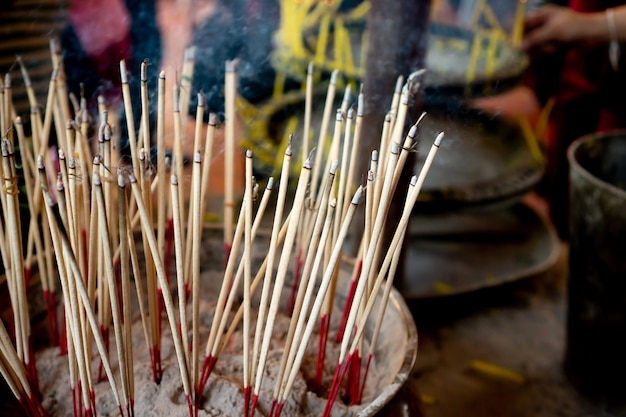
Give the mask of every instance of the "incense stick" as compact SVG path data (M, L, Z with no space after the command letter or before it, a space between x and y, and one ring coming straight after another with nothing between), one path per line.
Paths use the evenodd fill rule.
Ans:
M269 246L266 259L267 261L261 294L259 303L253 348L252 363L252 367L256 369L255 374L255 398L258 397L258 391L261 385L263 376L257 367L258 362L258 357L262 339L262 329L265 322L267 306L274 269L274 265L278 248L278 240L279 234L283 220L283 216L286 192L287 193L292 153L291 147L289 144L284 155L276 206L274 216Z
M249 411L251 384L250 377L250 328L251 314L250 310L251 304L251 297L250 293L252 261L252 236L252 173L252 151L246 150L246 179L246 190L244 196L244 214L245 218L244 223L244 248L243 261L244 269L243 302L244 309L243 320L243 372L244 406L244 416L248 417Z
M290 260L298 224L304 204L305 196L311 172L311 162L307 159L304 164L299 178L297 186L286 236L278 266L278 269L270 302L266 325L264 330L256 374L258 385L256 382L254 386L261 386L262 377L266 362L269 349L269 345L277 313L285 279L288 265Z
M192 403L189 373L184 357L181 339L176 327L173 302L167 283L166 276L162 262L158 254L158 243L154 234L146 208L141 197L139 186L136 179L132 173L129 176L132 190L135 195L136 200L141 219L142 227L145 231L149 246L152 253L155 264L157 276L162 292L172 337L174 343L185 394L186 395L191 414Z
M122 59L119 64L120 68L121 79L124 108L126 119L131 157L133 169L138 170L139 166L139 162L137 146L137 140L133 110L132 106L132 102L125 60Z
M224 154L224 178L225 182L224 189L224 242L226 257L231 249L233 239L234 199L234 161L235 139L235 100L237 80L237 60L233 61L227 61L225 65L225 131Z
M196 411L199 406L199 401L200 393L198 393L200 377L199 359L200 349L200 312L199 308L200 300L200 249L201 245L200 238L201 223L200 214L201 206L200 202L201 184L201 155L198 151L194 157L192 177L192 193L191 197L192 217L192 227L191 231L192 237L192 244L190 250L192 253L192 351L193 355L192 362L192 378L194 390Z
M286 398L292 387L299 370L305 351L320 313L325 296L330 284L335 267L339 259L339 256L357 207L361 199L363 190L359 186L352 200L350 208L343 222L341 230L334 245L330 261L326 268L317 294L312 308L307 320L305 329L295 357L293 361L283 394L279 399L276 416L279 417L282 409L282 404Z

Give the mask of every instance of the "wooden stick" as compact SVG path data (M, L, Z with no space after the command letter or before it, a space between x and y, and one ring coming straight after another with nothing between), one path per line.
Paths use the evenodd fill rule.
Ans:
M375 182L375 187L373 192L372 209L372 213L376 213L378 208L378 203L382 192L382 188L384 181L381 180L385 178L386 164L382 163L375 168L370 168L376 173L375 178L380 180ZM390 134L392 117L390 113L387 113L384 120L382 132L380 140L379 153L383 158L388 154L390 146Z
M403 88L398 111L397 117L395 118L393 128L392 128L389 140L392 143L400 143L404 129L406 117L408 111L409 95L410 94L409 89L408 82Z
M202 173L202 191L201 189L202 214L206 213L206 206L209 181L209 177L212 160L213 143L214 141L215 131L217 123L217 115L214 113L210 113L205 140L203 161L204 161Z
M351 146L351 134L353 118L353 110L351 107L347 113L344 136L343 147L341 157L341 166L340 170L341 174L340 179L338 193L339 198L337 202L337 211L340 215L340 220L343 220L343 196L345 195L348 184L349 158L351 150L355 150ZM337 226L334 233L336 236L339 226Z
M40 139L40 143L38 151L38 154L44 154L48 147L52 117L56 91L56 81L57 73L58 69L55 67L52 73L49 84L47 99L45 110L43 126L41 132Z
M368 246L367 254L363 261L362 269L349 316L346 325L343 337L341 350L340 363L342 363L347 349L347 340L352 333L358 310L365 290L368 277L374 261L376 248L380 239L388 208L391 199L390 190L393 177L393 172L398 156L398 145L393 142L392 147L388 160L387 174L385 178L379 207L371 234L371 240Z
M32 359L29 348L30 328L30 322L28 313L25 282L21 232L19 213L19 203L17 198L18 188L18 180L14 169L13 148L11 144L7 139L3 139L1 146L4 176L4 192L6 196L7 207L5 212L7 229L7 236L13 237L9 241L10 258L12 265L13 277L17 297L14 305L14 314L16 318L16 340L17 350L27 369Z
M365 329L365 322L372 309L380 287L389 267L397 257L405 234L412 211L433 161L439 149L444 133L440 133L436 138L429 152L422 168L418 176L412 178L410 184L411 188L408 194L402 214L401 218L397 227L382 265L380 269L371 295L367 302L365 310L357 329L353 342L351 350L353 350L361 337ZM382 316L384 313L384 306L380 304L377 322L382 321ZM388 281L393 281L393 277L389 274ZM375 345L370 348L373 353ZM387 295L390 289L385 288ZM373 336L372 340L374 341L378 338ZM379 326L375 332L380 330ZM391 286L391 282L386 285ZM395 261L397 267L397 259Z
M210 357L216 360L222 352L227 342L243 317L243 304L240 305L238 310L235 315L227 332L223 332L227 322L228 316L228 312L231 311L236 295L236 291L230 291L225 305L223 310L226 314L222 315L217 333L217 337L210 351ZM252 228L252 240L253 242L263 217L268 198L271 191L266 188L262 203L259 207ZM258 271L251 285L251 295L254 293L266 269L267 263L264 261L261 267ZM233 289L238 288L242 278L244 270L242 261L239 265L234 279L231 284ZM279 239L284 238L286 231L286 226L281 232ZM245 207L242 207L240 216L245 217ZM206 374L202 384L206 383L207 376ZM241 234L236 231L236 237ZM250 380L254 379L251 376Z
M258 360L259 351L262 339L261 335L263 326L265 322L268 307L267 305L269 297L278 246L278 239L280 230L283 223L283 217L286 193L288 188L289 181L292 152L291 146L289 144L284 155L276 206L274 216L269 246L266 258L267 262L261 293L261 297L259 303L253 348L252 362L252 366L255 370L255 395L258 395L258 389L260 389L263 376L259 375Z
M55 249L55 253L60 254L65 253L64 258L67 262L70 269L75 276L80 276L80 269L72 253L69 239L65 230L61 228L62 224L59 218L59 213L53 210L54 204L47 188L47 182L46 175L44 171L43 159L41 155L38 158L38 168L40 173L41 183L41 188L44 198L46 211L49 219L52 238ZM84 286L83 280L79 279L75 279L75 286L70 286L70 288L76 288L81 299L84 311L88 319L95 342L102 360L103 365L117 405L121 410L121 404L118 390L108 358L103 340L99 330L99 325L93 312L87 291Z
M126 359L125 355L126 351L123 334L123 328L117 291L117 287L114 275L114 266L112 260L112 252L110 242L110 237L108 233L109 228L107 216L108 212L106 211L102 183L98 174L95 174L93 179L94 191L96 194L96 201L98 205L99 231L102 242L103 257L105 264L104 272L108 283L109 297L113 321L114 333L121 376L122 396L126 406L129 407L129 394L128 390L129 386L127 378L128 374L126 366Z
M244 416L248 416L249 410L251 384L250 377L250 328L251 314L250 310L251 304L251 299L250 290L252 270L252 187L253 172L252 151L246 150L246 189L244 203L245 206L244 213L245 218L244 223L244 252L243 256L244 272L243 299L244 312L243 319L243 376L244 398Z
M166 174L166 156L164 127L165 125L165 72L161 71L158 78L157 123L157 175L162 179ZM165 181L161 180L157 182L157 230L158 254L161 260L164 260L166 220L166 216L167 208L165 194Z
M3 106L4 112L5 128L2 132L3 135L6 135L7 140L14 146L13 137L13 129L8 129L12 124L12 119L13 102L12 97L11 76L8 71L5 75L4 92L4 102Z
M129 417L134 415L134 378L133 359L131 299L130 278L130 253L128 240L127 207L125 182L121 169L118 169L118 211L119 231L120 241L119 245L120 251L120 274L122 291L123 323L124 331L122 339L124 344L125 349L123 354L125 369L121 369L122 362L120 360L120 372L126 371L127 391L127 412Z
M183 136L184 132L182 126L182 122L180 110L179 95L180 87L179 83L174 83L174 104L173 108L174 130L173 169L178 177L182 181L184 173L183 141L185 140ZM185 195L186 195L183 184L179 184L179 200L178 204L183 208L185 204ZM188 213L181 212L183 225L185 222L185 217ZM183 248L184 251L185 246Z
M29 232L29 236L33 236L37 266L40 273L40 279L45 300L49 322L49 329L52 343L55 347L58 342L58 337L56 329L56 307L53 309L50 303L48 282L53 277L48 277L44 274L48 269L44 255L46 250L42 242L39 226L37 221L38 215L38 211L35 202L35 196L32 184L33 183L32 172L29 166L32 162L32 156L27 145L21 118L18 116L15 121L15 126L17 133L19 149L23 163L23 168L24 182L29 210L30 215Z
M162 290L165 306L178 361L179 368L184 389L188 402L191 416L191 395L189 371L182 350L183 349L180 335L177 328L174 311L174 307L170 291L167 285L167 280L162 261L158 254L158 244L152 228L148 213L141 197L141 192L136 179L131 172L129 178L133 192L134 193L140 215L142 227L145 230L148 243L154 260L156 272Z
M236 118L235 107L235 100L237 84L237 61L226 61L225 68L225 132L224 155L224 177L225 183L224 190L224 242L226 253L230 252L233 240L234 198L234 162L235 140L235 122Z
M315 159L315 164L313 168L310 195L310 200L314 202L317 194L317 184L319 177L322 164L324 160L324 150L327 132L334 101L338 71L334 70L331 75L326 97L325 105L324 107L316 149L317 155Z
M186 309L186 290L183 270L184 266L182 243L182 228L180 216L181 207L177 204L172 204L175 255L176 265L176 276L178 292L180 323L184 356L187 366L191 367L189 359L188 327ZM178 201L178 177L174 173L171 177L171 197L173 202Z
M200 141L202 130L202 125L204 110L204 94L200 93L198 95L198 104L196 114L196 120L194 142L194 155L200 152ZM192 223L193 218L192 211L194 206L190 204L187 219L187 230L186 243L184 247L191 247L193 234L190 232L193 228ZM190 276L191 260L191 255L192 251L185 251L184 268L185 286L188 288L188 283L186 278ZM201 214L198 225L200 235L199 237L201 241L202 229L202 214ZM201 194L199 197L201 203L200 212L203 213L204 198ZM202 183L202 176L197 180L201 182L200 194L204 187ZM204 165L207 164L205 159L201 175L205 172ZM191 180L195 182L195 177Z
M305 104L304 121L302 141L301 158L301 163L304 163L309 153L310 129L312 115L313 95L313 90L314 62L309 62L307 70L305 98Z
M280 301L280 297L282 292L291 255L302 210L304 206L305 195L310 177L311 173L311 162L307 159L303 166L297 186L286 236L279 263L268 313L267 320L262 341L259 360L256 373L257 381L261 381L254 386L261 386L262 379L269 349L269 345Z
M330 261L326 268L312 308L307 318L302 315L303 324L306 319L306 326L291 367L283 393L279 401L284 402L292 387L299 370L306 349L319 315L336 266L342 251L342 248L357 207L361 199L363 190L360 186L356 192L351 202L350 208L343 222L341 230L334 245Z
M20 67L22 77L24 85L26 89L27 95L31 108L37 108L38 106L36 97L31 81L28 71L22 59L21 55L17 55L16 59Z
M200 211L201 209L200 197L201 189L201 155L198 151L194 157L192 177L192 191L191 195L192 219L192 227L191 231L192 237L192 244L189 249L192 253L192 351L193 355L192 366L192 378L195 395L199 395L198 391L200 378L199 358L200 350L200 312L199 308L200 300L200 250L201 246L200 235L200 229L202 228ZM195 398L195 405L199 407L199 398Z
M239 325L243 316L243 306L240 305L228 329L222 338L222 343L216 348L216 356L219 356L224 350L226 346L226 341L228 341ZM251 294L254 294L264 275L267 268L267 256L258 271L251 285ZM279 244L283 242L287 232L290 213L281 228L278 239Z
M297 324L302 322L300 317L306 317L312 297L312 293L328 237L331 231L332 222L334 218L336 203L332 201L328 203L335 175L335 171L331 170L330 174L333 178L327 182L327 189L322 195L322 200L317 214L309 248L304 265L301 284L298 293L283 352L276 379L273 399L277 401L283 388L283 381L285 372L291 365L296 352L293 348L300 341L302 324L297 333Z
M347 177L347 181L346 192L343 197L344 199L342 206L347 210L349 206L350 200L352 197L352 190L356 188L355 175L358 168L358 160L359 152L355 152L356 149L360 149L361 134L363 123L364 101L363 88L361 86L357 101L357 111L354 131L352 145L353 152L351 152L349 167L346 177ZM341 215L344 217L345 213Z
M225 324L221 323L225 320L224 316L227 311L224 307L231 292L236 290L233 280L233 274L235 270L235 265L244 226L244 214L245 206L241 206L236 228L233 239L232 251L229 254L223 281L221 286L215 311L206 347L206 352L207 356L213 357L214 346L219 343L218 339Z
M183 65L181 73L180 104L180 111L182 116L182 120L187 120L189 108L190 97L191 93L194 70L196 49L195 45L185 48ZM198 150L194 148L194 155Z
M140 84L141 106L142 111L141 116L140 137L140 141L138 145L139 149L144 149L146 153L146 158L149 162L151 159L151 142L150 137L149 108L149 102L147 78L147 67L148 63L144 60L141 65L140 70Z
M143 226L141 229L144 252L144 258L146 273L146 283L148 303L148 309L150 321L150 334L152 343L150 347L153 376L155 383L159 383L162 375L161 371L160 350L160 328L158 320L158 305L157 278L155 268L155 261L149 246L148 237ZM139 156L141 167L140 171L142 182L141 187L142 197L142 201L145 207L149 224L153 225L152 210L152 191L150 185L152 174L152 169L149 160L146 159L148 155L145 149L140 149ZM141 216L137 208L137 212L141 221Z
M134 117L132 105L132 102L125 60L122 59L119 64L120 65L120 69L124 107L128 132L128 136L133 169L138 170L139 168L139 162L137 146L137 140Z
M129 250L133 275L139 308L142 326L146 346L150 351L151 345L151 337L144 303L145 295L142 279L142 275L136 250L133 228L127 226L130 224L129 211L126 209L127 219L126 223L127 227L126 234L129 245Z

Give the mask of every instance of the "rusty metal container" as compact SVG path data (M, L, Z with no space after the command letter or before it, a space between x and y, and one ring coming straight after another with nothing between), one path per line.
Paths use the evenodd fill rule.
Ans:
M567 345L565 359L565 371L575 386L592 399L607 405L623 408L626 404L623 381L626 373L626 132L585 136L573 143L568 150L570 169L570 241L567 334Z

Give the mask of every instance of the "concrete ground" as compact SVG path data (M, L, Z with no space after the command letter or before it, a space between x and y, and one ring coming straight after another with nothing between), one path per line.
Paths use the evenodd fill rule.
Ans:
M419 349L413 384L413 394L420 397L422 414L427 417L496 416L503 417L531 416L536 417L560 416L575 417L625 415L600 404L592 404L576 391L565 377L562 367L565 347L567 249L564 243L558 261L544 273L498 287L459 296L410 304L417 324L419 335ZM475 360L496 366L505 374L495 375L475 368Z

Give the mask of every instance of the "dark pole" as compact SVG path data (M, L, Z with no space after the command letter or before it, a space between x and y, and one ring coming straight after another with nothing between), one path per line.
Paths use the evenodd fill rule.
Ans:
M414 71L424 68L429 29L430 0L370 0L371 6L367 21L369 36L364 83L364 125L362 140L364 158L361 162L361 172L366 172L369 156L372 150L378 148L384 118L389 109L397 77L402 74L405 78ZM414 172L414 158L409 158L392 204L385 231L385 238L388 243L396 226L395 222L399 219L409 179ZM407 126L415 122L422 111L422 101L419 94L412 97L407 117ZM400 266L396 278L396 285L401 287L404 279L404 268Z

